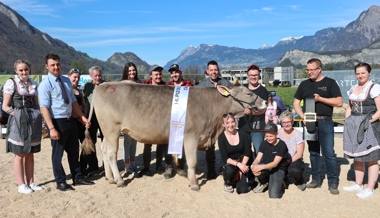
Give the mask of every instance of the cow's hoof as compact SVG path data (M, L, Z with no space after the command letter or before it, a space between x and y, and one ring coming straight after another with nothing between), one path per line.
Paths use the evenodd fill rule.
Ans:
M115 184L117 183L113 180L111 180L107 179L110 185L111 184Z
M121 184L117 184L117 187L120 188L127 186L124 184L124 182Z
M199 185L189 185L191 186L191 190L195 191L199 191L200 190Z

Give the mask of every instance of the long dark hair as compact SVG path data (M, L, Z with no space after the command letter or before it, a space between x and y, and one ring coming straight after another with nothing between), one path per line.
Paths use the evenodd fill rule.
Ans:
M129 72L129 67L133 66L134 67L136 71L136 75L134 79L135 81L139 80L138 77L138 71L136 66L133 62L129 62L127 63L126 63L124 67L123 72L121 79L121 81L124 80L128 80Z

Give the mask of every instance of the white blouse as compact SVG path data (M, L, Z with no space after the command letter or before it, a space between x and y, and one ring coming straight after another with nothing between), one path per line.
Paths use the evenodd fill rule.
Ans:
M372 86L373 82L371 81L369 81L365 88L363 88L362 92L357 95L353 93L353 92L358 85L358 84L351 87L351 88L348 92L348 96L350 100L355 101L362 101L366 99L369 88ZM375 83L370 92L370 97L373 98L374 98L380 95L380 85Z
M18 87L18 91L20 95L38 95L37 89L38 87L38 83L29 78L31 82L31 84L29 81L27 85L21 81L17 75L15 77L15 81L17 85ZM15 82L10 79L8 79L5 84L3 88L4 92L4 94L8 94L13 95L15 88L14 86Z

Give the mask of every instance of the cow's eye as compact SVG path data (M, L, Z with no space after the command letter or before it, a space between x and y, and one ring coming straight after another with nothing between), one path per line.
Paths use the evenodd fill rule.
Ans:
M252 92L247 92L246 94L250 96L254 95L253 94Z

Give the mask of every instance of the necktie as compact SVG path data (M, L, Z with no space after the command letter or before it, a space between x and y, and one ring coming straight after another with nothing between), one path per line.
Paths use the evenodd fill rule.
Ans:
M62 91L62 95L64 99L65 104L69 104L70 103L68 97L66 90L61 80L61 78L59 75L57 78L57 81Z

